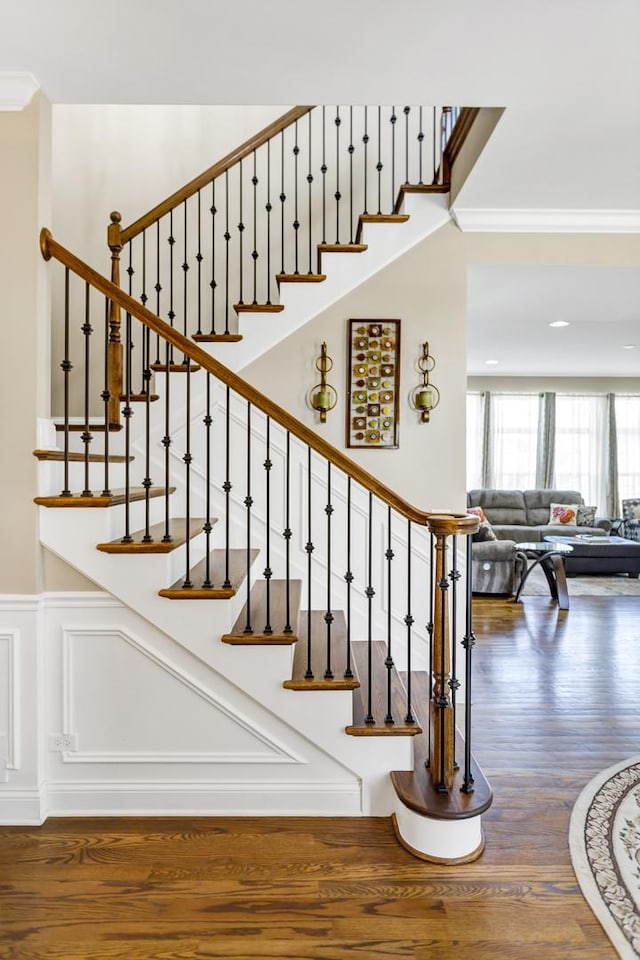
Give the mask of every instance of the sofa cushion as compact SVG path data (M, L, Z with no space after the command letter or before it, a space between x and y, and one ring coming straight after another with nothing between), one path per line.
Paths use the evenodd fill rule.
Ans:
M562 504L576 504L581 506L584 502L580 492L574 491L545 489L523 490L523 496L526 514L526 523L530 525L548 524L549 520L551 503Z
M494 532L499 540L513 540L518 543L525 542L536 542L541 540L540 526L529 526L525 524L497 524L493 526Z
M523 492L518 490L478 489L469 491L468 496L468 506L481 506L487 519L492 524L513 524L526 523L526 512ZM548 519L548 512L544 520Z

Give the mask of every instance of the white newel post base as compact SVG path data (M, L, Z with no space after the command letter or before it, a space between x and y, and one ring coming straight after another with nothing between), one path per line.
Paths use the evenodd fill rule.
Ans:
M473 861L480 856L484 848L484 837L481 824L481 815L463 819L436 819L418 813L408 807L396 795L392 822L398 840L410 853L419 858L431 862L451 865Z

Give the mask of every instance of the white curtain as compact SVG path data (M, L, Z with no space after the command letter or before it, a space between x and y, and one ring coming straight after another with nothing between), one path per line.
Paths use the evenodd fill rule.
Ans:
M539 394L493 394L492 396L492 426L490 444L491 481L490 486L501 489L534 489L536 484L536 466L538 439Z
M618 491L621 500L640 497L640 396L622 395L617 395L615 399L615 408L617 435Z
M483 434L484 430L483 393L467 393L466 451L466 474L467 490L476 489L483 487Z
M596 506L598 516L607 516L608 489L607 476L608 424L606 395L567 395L557 394L556 401L555 486L559 489L571 489L581 492L586 505Z

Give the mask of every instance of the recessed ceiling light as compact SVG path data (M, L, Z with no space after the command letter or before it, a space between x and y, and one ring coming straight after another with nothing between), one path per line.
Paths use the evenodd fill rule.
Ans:
M627 345L623 345L623 349L628 350L634 349L635 348L635 344L625 344Z
M496 365L500 362L498 360L494 359L489 359L485 361L486 366L487 365Z
M551 327L565 327L569 325L570 325L568 321L562 320L555 320L557 321L550 322L549 325Z

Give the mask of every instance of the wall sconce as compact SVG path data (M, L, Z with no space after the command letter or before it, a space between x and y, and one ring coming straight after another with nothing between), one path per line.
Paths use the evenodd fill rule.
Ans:
M429 422L431 410L437 406L440 400L439 390L430 381L429 376L435 366L435 359L429 354L429 345L426 341L422 347L422 355L419 359L417 364L422 376L422 382L411 391L410 398L410 405L421 414L421 422Z
M307 400L310 406L320 414L320 423L326 423L326 413L334 408L338 398L336 390L326 381L326 376L333 366L333 360L328 356L326 341L321 344L321 353L315 362L315 367L320 373L320 383L311 388L307 396Z

